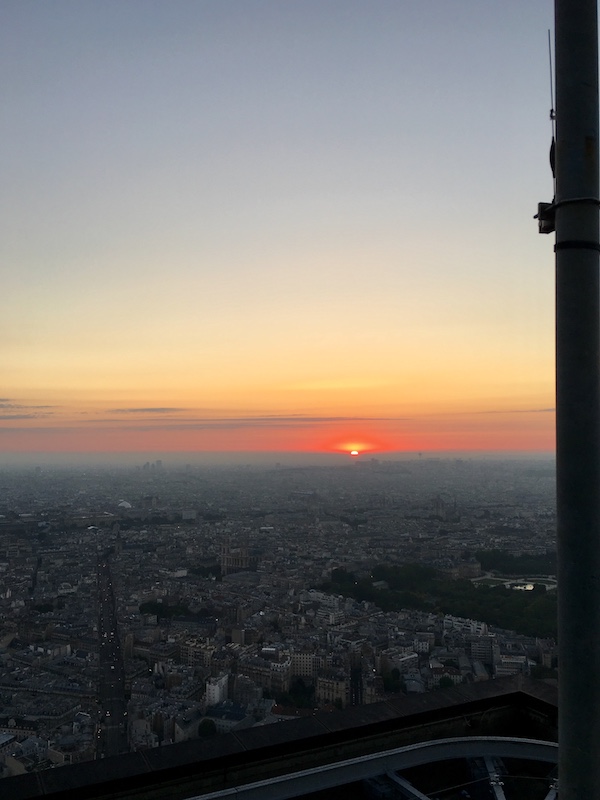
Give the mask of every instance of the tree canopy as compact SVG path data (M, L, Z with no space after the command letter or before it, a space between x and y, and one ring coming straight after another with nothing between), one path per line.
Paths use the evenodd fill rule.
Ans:
M404 608L444 614L483 621L490 625L515 631L526 635L553 638L557 637L557 615L556 592L547 592L544 585L535 585L534 591L517 591L500 586L476 585L465 579L452 580L433 568L417 564L393 566L383 564L375 567L368 578L360 578L353 573L339 568L332 572L331 580L319 587L325 591L350 597L360 601L371 601L385 611L398 611ZM373 582L385 581L390 589L374 588Z

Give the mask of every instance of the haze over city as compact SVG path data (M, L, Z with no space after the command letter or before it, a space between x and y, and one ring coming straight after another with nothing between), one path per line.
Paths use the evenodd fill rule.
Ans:
M537 235L533 215L539 200L552 200L552 182L548 161L550 97L547 32L552 23L552 3L388 0L223 1L55 0L51 3L5 0L0 9L0 66L5 80L0 148L3 169L1 254L4 290L0 451L1 459L100 453L271 453L359 454L514 451L550 453L554 446L553 309L552 242Z

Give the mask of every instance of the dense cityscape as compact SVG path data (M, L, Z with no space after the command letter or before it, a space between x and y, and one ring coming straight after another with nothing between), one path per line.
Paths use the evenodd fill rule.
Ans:
M553 679L556 667L554 466L552 460L414 459L395 460L357 459L344 466L249 465L236 467L178 466L157 460L132 466L5 467L0 473L0 607L0 763L2 777L284 721L323 710L373 703L390 696L434 691L449 686L515 674Z

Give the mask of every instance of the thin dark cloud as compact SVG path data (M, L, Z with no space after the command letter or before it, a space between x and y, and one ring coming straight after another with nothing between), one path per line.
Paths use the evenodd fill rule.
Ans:
M145 416L138 420L120 421L114 417L99 418L91 416L86 419L79 418L79 425L68 425L35 428L36 434L49 433L53 434L64 433L88 432L96 427L100 431L127 431L131 432L174 431L216 431L260 429L268 430L305 429L312 426L378 424L407 422L411 421L411 417L339 416L310 416L297 413L284 415L280 414L263 414L255 416L242 415L230 416L180 416L171 419L163 415L183 411L187 409L166 407L144 407L145 408L111 409L113 413L135 414L140 413ZM13 421L48 417L50 413L36 413L29 411L21 413L8 413L0 416L0 420ZM11 426L0 429L4 431L32 431L32 429Z
M496 409L476 411L471 411L451 412L435 414L429 414L424 416L446 417L461 416L496 415L508 414L551 413L555 413L556 409L552 406L547 408L521 409Z
M25 433L26 434L49 434L62 436L69 433L80 432L81 428L69 426L56 427L54 426L16 426L12 425L7 427L0 426L0 435L9 435ZM13 419L28 419L33 418L23 415L13 417ZM0 420L4 419L0 416Z
M40 417L41 415L36 414L32 413L26 413L22 414L0 414L0 420L10 420L31 419L35 419Z
M480 414L510 414L539 413L554 413L557 409L549 407L550 408L526 409L519 409L497 410L474 412Z
M314 417L269 415L260 417L253 417L186 419L169 422L162 420L145 420L139 425L127 425L118 429L156 431L159 427L170 430L221 430L263 428L277 429L339 424L351 425L365 423L373 423L406 421L406 418L350 417ZM148 424L156 421L158 425Z
M133 423L118 424L114 419L94 420L86 420L86 426L49 426L32 428L28 427L0 427L0 434L7 433L28 432L26 433L63 435L69 433L87 433L94 429L94 423L98 423L97 430L103 432L155 432L159 430L168 431L186 431L248 429L255 428L271 429L302 428L312 424L325 424L338 421L350 422L364 420L360 418L324 418L320 420L316 418L301 420L291 418L289 419L245 419L223 420L185 421L176 421L172 423L164 419L157 419L155 425L153 420L142 420L139 424ZM0 416L0 420L5 419L36 419L39 415L28 415L24 414Z
M34 410L56 408L56 406L46 405L35 405L16 403L13 402L8 399L0 399L0 410L27 409L36 409Z
M219 430L265 428L300 428L310 426L331 425L339 424L352 425L366 423L390 423L405 422L411 419L404 417L317 416L306 416L301 414L279 415L274 413L257 416L189 416L172 419L146 417L142 419L121 425L113 417L89 418L81 421L87 429L96 425L105 430L111 429L132 431L171 430Z
M170 407L147 407L143 408L124 408L108 409L108 413L123 413L127 414L142 413L156 413L160 414L167 413L172 413L185 411L190 409Z

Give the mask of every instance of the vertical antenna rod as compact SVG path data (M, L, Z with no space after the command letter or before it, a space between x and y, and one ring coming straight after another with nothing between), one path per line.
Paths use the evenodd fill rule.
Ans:
M600 799L600 496L600 377L599 192L598 135L599 131L597 0L555 0L556 108L556 196L555 200L556 252L556 338L557 468L559 648L559 788L561 800Z

